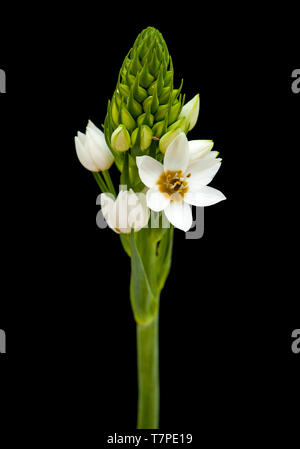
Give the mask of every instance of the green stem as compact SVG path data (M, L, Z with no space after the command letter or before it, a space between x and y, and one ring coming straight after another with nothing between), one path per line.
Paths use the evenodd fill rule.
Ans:
M159 423L159 312L150 323L145 325L137 324L137 343L138 365L138 412L137 429L158 429Z
M95 179L100 189L103 193L109 192L109 190L101 176L99 172L92 172Z
M128 158L129 158L128 152L129 151L125 152L124 159L123 169L121 175L121 184L126 186L127 190L129 190L129 162Z
M109 171L107 170L106 170L102 172L103 176L108 187L111 193L116 197L116 193L113 182L112 182Z

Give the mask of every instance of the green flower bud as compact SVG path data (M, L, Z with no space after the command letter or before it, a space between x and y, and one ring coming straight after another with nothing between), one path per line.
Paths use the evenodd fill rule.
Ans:
M129 97L130 93L130 91L129 87L125 84L120 83L118 87L120 92L123 97Z
M182 131L182 129L178 128L177 129L169 131L165 134L163 136L160 140L159 143L159 147L160 151L164 154L166 151L166 150L171 143Z
M140 146L142 151L143 151L150 147L150 146L152 142L152 130L146 125L142 125L140 128Z
M142 106L134 99L133 94L133 90L131 90L131 93L128 102L127 106L129 111L132 115L135 118L139 116L143 113Z
M114 150L121 152L126 151L130 148L131 144L131 140L130 135L128 131L125 126L121 124L118 127L112 134L111 139L111 145Z
M163 105L159 106L158 110L155 115L155 120L158 121L163 120L168 112L169 110L169 105L167 104L165 105Z
M135 121L125 106L121 106L121 110L120 117L121 123L125 125L127 129L131 132L136 127L136 123Z
M152 109L151 108L153 98L154 97L150 96L146 98L143 103L143 108L146 113L147 111Z
M166 75L164 83L165 87L169 87L173 88L173 73L172 71L168 71Z
M140 75L140 80L141 84L144 88L148 88L155 79L151 74L149 71L147 63L146 63L143 68Z
M135 82L133 88L133 93L136 100L141 103L142 102L146 99L148 95L146 90L142 87L141 86L139 81L140 75L141 74L138 74L135 80Z
M176 130L174 129L181 128L181 130L184 130L185 128L185 122L186 124L185 118L181 117L183 118L179 119L171 125L168 127L167 131Z
M164 87L162 90L161 94L159 98L159 102L162 106L163 105L168 103L171 90L171 88L169 87Z
M154 136L158 138L160 138L163 134L165 130L165 120L161 120L163 121L158 122L154 125L152 129L153 135Z
M153 126L154 120L154 116L150 113L144 113L140 115L137 120L137 123L140 127L143 124L145 124L151 127Z
M119 113L116 102L115 98L113 96L111 104L111 116L113 123L114 126L117 127L119 122L118 123L119 117Z
M136 128L136 130L135 128L131 135L131 142L132 146L134 146L136 142L137 137L139 129L140 128Z
M170 124L174 123L177 119L182 108L181 101L178 101L177 103L172 106L169 113L168 124Z
M200 105L200 97L198 93L194 98L184 105L179 116L179 118L184 117L186 121L186 132L189 131L194 128L198 118Z

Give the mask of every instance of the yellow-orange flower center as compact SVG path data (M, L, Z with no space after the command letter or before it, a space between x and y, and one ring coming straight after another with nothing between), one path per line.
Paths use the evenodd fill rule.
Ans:
M183 198L185 194L188 190L188 184L181 170L177 171L171 171L169 170L162 173L157 182L158 187L160 192L166 195L171 196L174 200Z

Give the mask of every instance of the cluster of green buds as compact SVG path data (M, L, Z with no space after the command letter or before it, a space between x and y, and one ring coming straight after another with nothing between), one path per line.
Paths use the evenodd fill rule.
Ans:
M122 172L122 152L129 150L133 157L143 154L148 154L159 159L159 154L163 157L167 147L175 137L183 131L187 133L195 124L198 116L199 108L199 95L194 96L196 97L184 106L185 96L181 93L183 80L178 88L173 88L174 74L172 60L169 54L167 46L160 32L154 28L148 27L139 34L132 48L126 57L120 70L117 85L112 98L109 102L104 126L106 141L114 156L118 167Z

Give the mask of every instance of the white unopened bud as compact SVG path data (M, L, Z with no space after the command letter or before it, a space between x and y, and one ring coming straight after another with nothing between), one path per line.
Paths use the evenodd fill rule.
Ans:
M178 118L180 119L180 118L184 117L186 121L186 132L187 132L194 128L198 118L200 106L200 97L198 93L194 98L184 105L180 113Z
M77 155L79 160L83 166L87 169L91 171L97 172L107 170L110 168L114 161L114 157L111 152L106 143L104 135L102 131L98 128L89 120L86 130L86 134L79 132L75 138L75 146Z

